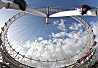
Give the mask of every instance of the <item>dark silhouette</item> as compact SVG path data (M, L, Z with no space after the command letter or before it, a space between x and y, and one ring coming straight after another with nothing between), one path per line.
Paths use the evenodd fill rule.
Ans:
M87 13L87 11L91 9L91 7L85 4L81 6L82 8L81 14L83 15Z
M27 4L25 0L14 0L13 3L18 4L20 9L24 11L26 10Z

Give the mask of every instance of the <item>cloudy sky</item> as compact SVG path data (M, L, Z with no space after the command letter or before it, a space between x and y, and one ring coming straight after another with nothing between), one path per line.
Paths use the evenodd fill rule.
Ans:
M42 67L51 68L52 65L52 68L60 68L60 66L64 66L64 64L69 65L73 63L78 59L86 52L89 47L90 46L85 46L88 40L88 34L84 27L79 23L70 17L56 18L51 19L50 17L49 22L48 26L45 22L45 18L33 15L34 14L29 14L20 18L13 23L10 27L7 34L8 34L8 39L13 48L14 49L21 54L27 56L25 57L31 58L35 60L46 61L54 61L63 60L65 61L53 62L55 63L51 62L50 63L44 62L45 63L41 62L39 63L35 61L31 61L27 59L21 59L23 58L17 59L19 57L15 55L12 55L13 58L14 56L16 60L22 63L26 64L30 66L34 66L38 67L38 68L42 66ZM81 1L75 0L76 1L69 0L63 1L65 0L50 0L50 5L52 7L59 8L65 10L72 8L79 7L83 4L87 4L93 7L96 6L98 6L97 2L98 2L97 0L84 0L86 1L80 0ZM20 12L15 10L9 9L2 8L4 9L0 9L0 27L3 27L5 22L14 15ZM98 17L81 16L85 21L93 27L94 33L96 36L96 41L98 41L98 21ZM46 7L49 6L48 4L48 0L43 1L39 0L27 0L29 7L34 8ZM11 50L9 49L11 48L7 47L8 50ZM97 50L98 46L98 44L96 47ZM77 56L76 53L79 53ZM69 57L74 56L71 58ZM85 49L82 48L86 47L85 48ZM7 0L3 0L5 1ZM6 46L8 46L7 44ZM9 52L10 54L10 51Z

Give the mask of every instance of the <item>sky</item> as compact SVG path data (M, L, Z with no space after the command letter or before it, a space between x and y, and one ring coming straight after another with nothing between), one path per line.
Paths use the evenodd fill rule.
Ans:
M49 24L46 24L45 22L45 18L37 16L32 14L28 14L20 18L13 23L10 27L7 34L8 34L8 39L13 48L18 52L21 52L19 53L26 56L26 57L38 60L39 59L43 61L51 60L53 61L67 59L67 60L66 61L62 61L53 63L52 62L48 63L47 62L45 63L41 62L39 63L32 60L32 61L25 59L21 60L22 58L16 60L22 63L24 63L30 66L34 66L40 68L38 67L53 68L59 68L62 66L64 66L64 64L69 65L73 63L82 56L86 52L89 47L84 45L86 43L88 39L87 36L88 36L87 32L83 26L79 23L70 17L56 18L50 18L49 20ZM71 9L73 8L77 8L84 4L87 4L93 7L98 6L97 0L73 0L75 1L71 0L50 0L50 5L48 4L48 0L28 0L26 1L29 7L34 8L38 8L50 6L50 7L59 8L65 10ZM19 11L11 9L7 9L3 8L4 9L0 9L0 27L3 27L6 21L14 15L21 11ZM94 33L96 36L96 41L98 41L98 17L86 16L81 16L85 21L93 27ZM71 56L75 55L75 53L79 53L81 54L77 55L70 59L68 59ZM80 51L84 46L85 48L81 53ZM12 55L12 57L16 58L19 56L15 57L16 53L15 55ZM7 46L7 50L10 50L9 46L8 48ZM96 45L96 50L98 47L98 45ZM7 0L2 0L5 1ZM97 51L98 53L98 50ZM10 54L10 51L9 52Z

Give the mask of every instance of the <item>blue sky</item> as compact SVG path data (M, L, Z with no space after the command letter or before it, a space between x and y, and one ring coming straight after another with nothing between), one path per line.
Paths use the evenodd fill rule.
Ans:
M71 55L74 55L74 52L77 52L85 45L82 42L83 42L87 41L86 34L86 36L82 36L85 35L85 31L81 24L77 23L76 21L69 17L57 18L50 18L49 20L50 24L49 22L48 26L45 22L45 18L33 15L34 14L29 14L23 17L22 17L13 23L9 29L8 34L8 38L10 42L10 43L15 50L16 48L16 51L20 51L21 54L26 56L27 57L35 59L39 59L47 61L47 59L56 61L54 60L65 58L63 57L67 58ZM59 8L65 10L67 10L73 8L77 8L84 4L87 4L93 7L98 6L98 1L96 0L61 0L50 0L50 1L50 7ZM37 65L37 62L33 61L29 61L30 60L24 59L24 60L28 62L30 63L25 63L26 64L30 66L39 66L38 68L41 66L43 67L50 68L51 68L51 64L54 68L61 68L59 67L64 65L65 62L68 66L72 61L72 63L76 62L77 57L79 58L82 56L76 56L70 60L68 59L66 62L62 61L64 62L53 63L55 64L49 63L50 64L46 63L45 62L45 66L40 64ZM7 10L4 8L0 10L0 27L3 27L4 23L10 18L14 15L18 13L19 11L14 10L10 9ZM28 6L32 8L38 8L45 7L49 6L48 4L48 0L27 0ZM86 22L90 24L90 22L92 27L93 25L94 32L97 36L98 37L97 27L98 17L86 16L81 16ZM84 54L85 50L84 49L83 53L80 53L81 55ZM24 63L23 61L22 60L21 63ZM15 59L18 61L20 61L20 60ZM96 40L98 41L97 37ZM75 46L72 45L75 44ZM67 44L66 46L64 45ZM82 41L81 43L81 39ZM81 35L82 34L84 35ZM80 46L81 45L83 46Z

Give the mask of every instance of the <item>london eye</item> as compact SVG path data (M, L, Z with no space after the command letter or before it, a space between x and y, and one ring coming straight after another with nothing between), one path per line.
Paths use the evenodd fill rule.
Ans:
M92 57L93 56L94 56L95 51L94 46L96 45L95 36L93 33L92 27L83 19L80 17L76 15L75 16L63 17L54 17L54 18L49 14L52 13L57 12L61 12L64 10L49 7L39 8L33 9L35 10L30 10L30 8L28 12L25 12L25 8L19 8L24 11L19 11L18 13L5 22L5 25L0 29L2 29L0 34L1 40L0 38L1 49L1 53L3 61L3 64L1 64L7 66L14 68L12 67L21 68L62 68L67 67L72 68L76 63L78 66L83 64L86 62L91 61ZM33 13L32 14L28 13L29 11ZM51 17L48 16L50 15Z

